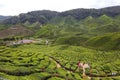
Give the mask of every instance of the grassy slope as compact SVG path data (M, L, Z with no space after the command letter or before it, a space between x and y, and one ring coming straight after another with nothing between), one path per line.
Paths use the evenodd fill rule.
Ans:
M117 50L115 49L119 50L120 48L120 32L116 32L118 33L110 33L105 35L94 37L89 39L86 43L87 46L90 46L97 49L108 50Z

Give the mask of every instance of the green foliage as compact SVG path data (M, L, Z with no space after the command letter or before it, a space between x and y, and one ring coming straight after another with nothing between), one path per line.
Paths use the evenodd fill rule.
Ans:
M6 44L4 41L0 40L0 46L5 46Z
M42 26L42 28L36 32L35 36L38 37L45 37L52 38L56 37L59 29L58 30L58 26L53 25L49 24L48 25Z
M47 80L64 80L64 79L57 77L53 77L49 79Z
M110 52L94 50L90 49L80 46L61 45L48 46L44 45L29 44L31 45L23 45L19 46L16 48L1 46L0 49L0 76L2 76L4 78L12 80L35 80L33 79L40 80L44 80L48 79L51 80L58 79L62 80L66 79L77 80L82 80L82 70L78 70L77 67L77 63L79 59L81 62L90 63L91 67L91 73L89 69L87 69L87 75L90 74L94 75L95 76L105 76L110 74L113 72L114 72L118 73L120 69L119 70L119 65L120 59L119 61L120 56L119 51L112 51ZM59 68L57 68L56 63L58 63L62 66ZM98 78L93 78L96 79ZM114 55L115 54L117 55ZM119 80L119 77L118 78Z
M103 24L101 25L106 24L113 22L113 19L110 17L104 14L105 15L100 16L98 19L98 23Z
M120 38L120 33L111 33L101 36L94 37L89 39L86 43L86 45L93 47L97 49L108 50L119 50L120 48L120 40L119 42Z
M41 28L42 24L41 26L40 22L36 21L38 22L31 23L28 21L26 21L23 25L30 29L34 31L36 31Z
M3 30L8 28L9 26L10 28L10 25L6 25L0 24L0 30Z
M64 37L59 37L56 41L56 43L61 44L76 45L80 45L84 43L87 39L88 38L74 36L66 36Z
M120 26L116 24L112 23L111 23L104 25L96 28L95 31L99 33L100 34L113 32L119 32L120 30ZM95 30L93 30L93 31L94 31Z
M1 25L0 26L0 30L3 30L5 27Z
M78 70L78 66L77 64L79 60L83 63L89 63L91 68L92 69L86 69L86 73L88 77L93 76L93 80L99 80L98 76L99 77L102 77L102 80L109 80L113 79L118 80L120 79L120 77L116 75L120 75L120 50L119 52L120 46L120 16L113 12L117 10L112 8L112 13L107 13L109 12L108 8L105 8L105 12L104 9L98 10L97 11L93 9L78 9L60 13L48 11L40 11L30 12L26 14L20 14L19 17L14 17L5 22L6 23L10 23L14 24L17 23L22 23L24 28L25 27L30 29L35 32L34 36L32 37L38 38L42 38L43 42L32 44L26 45L14 45L10 47L5 47L5 41L14 40L18 40L23 38L21 32L19 33L20 35L15 35L19 32L18 31L16 32L14 37L6 37L2 40L0 40L0 78L5 78L11 80L82 80L82 68ZM0 25L0 28L1 32L9 33L11 28L6 29L3 27L8 27L6 26ZM49 39L49 42L53 45L44 45L46 39ZM30 35L31 35L29 30L22 28L17 29L20 30L25 31L25 35L27 30ZM112 73L115 73L115 76L112 76ZM119 9L118 12L119 14Z

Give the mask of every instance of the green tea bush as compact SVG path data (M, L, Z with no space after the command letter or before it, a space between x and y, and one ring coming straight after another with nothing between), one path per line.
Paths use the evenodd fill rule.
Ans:
M76 36L66 36L64 37L59 37L56 41L55 43L62 44L74 45L78 45L76 46L81 45L87 40L87 38Z

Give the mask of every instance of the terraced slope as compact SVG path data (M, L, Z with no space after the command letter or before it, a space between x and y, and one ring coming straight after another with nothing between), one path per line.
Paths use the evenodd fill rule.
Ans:
M14 26L0 31L0 38L2 38L14 36L29 36L33 34L34 33L30 30L20 25L16 25Z
M100 80L97 78L106 79L120 79L119 74L120 76L120 59L119 61L120 55L120 51L107 52L103 51L98 51L82 47L74 46L62 45L50 46L34 44L30 44L28 45L24 45L18 46L13 48L12 46L10 47L0 47L0 77L5 79L12 80L82 80L82 69L79 70L77 67L77 63L79 59L82 62L88 63L91 65L91 69L87 69L86 73L87 75L86 79L88 77L89 77ZM115 75L114 76L111 74L115 73Z
M93 48L97 49L106 50L119 50L120 48L120 32L114 32L116 33L111 33L100 36L98 36L91 38L87 41L86 40L86 45Z

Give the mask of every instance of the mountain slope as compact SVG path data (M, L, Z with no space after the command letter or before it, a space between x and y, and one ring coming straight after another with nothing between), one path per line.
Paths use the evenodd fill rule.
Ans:
M119 14L120 14L120 6L114 6L112 7L108 7L100 9L75 9L63 12L58 15L62 16L66 16L70 15L79 20L83 19L89 16L98 17L105 14L109 16L113 17Z
M12 16L4 16L0 15L0 22L11 17Z
M119 50L120 48L120 32L115 33L117 32L113 33L110 33L105 35L93 37L86 41L86 45L93 48L103 50Z
M44 10L40 11L34 11L22 14L18 15L20 16L15 16L3 21L3 24L11 24L24 23L27 21L31 23L37 22L37 21L41 23L42 24L46 23L47 22L52 18L54 18L57 14L59 12L54 11Z
M29 36L33 34L33 32L26 28L20 25L16 25L11 27L0 31L0 34L3 34L1 35L0 36L0 38L12 37L15 36Z
M51 39L52 42L56 44L60 44L77 45L88 46L94 48L105 50L109 49L113 50L114 49L119 49L119 41L120 23L120 6L115 6L117 7L111 7L99 9L76 9L63 12L47 11L46 10L40 11L29 12L25 14L20 14L19 16L15 16L9 19L5 20L5 24L18 24L18 23L23 25L25 26L19 27L15 30L14 31L14 27L11 27L0 31L0 37L3 38L11 36L31 36L37 38L44 38ZM119 38L115 38L115 43L111 44L112 42L112 37L114 40L114 36ZM31 33L34 32L33 34ZM30 29L27 29L28 28ZM112 45L109 45L110 44Z
M120 14L120 6L113 6L115 7L110 7L99 9L75 9L67 11L62 12L50 11L49 10L35 11L29 12L25 14L20 14L19 16L15 16L11 18L4 21L2 22L5 24L10 24L25 23L27 21L29 21L31 23L37 22L37 21L41 23L42 24L48 23L50 20L56 17L64 17L71 16L76 19L79 20L83 19L89 16L98 17L105 14L106 15L112 17L113 17Z

